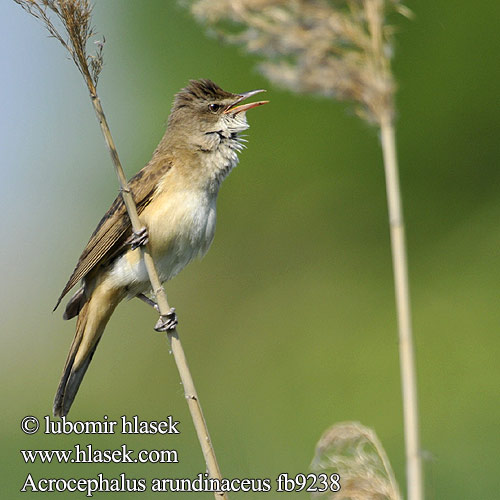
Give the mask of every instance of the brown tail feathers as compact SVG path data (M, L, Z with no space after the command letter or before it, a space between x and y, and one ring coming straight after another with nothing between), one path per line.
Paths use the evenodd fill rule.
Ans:
M102 285L95 289L90 298L80 306L76 326L76 331L63 371L62 377L54 399L53 412L54 416L65 416L69 411L100 340L110 316L121 299L115 290L103 290Z

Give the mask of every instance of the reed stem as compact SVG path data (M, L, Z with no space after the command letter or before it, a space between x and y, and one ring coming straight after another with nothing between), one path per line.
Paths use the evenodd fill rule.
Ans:
M390 229L390 233L398 325L400 367L403 404L407 483L407 500L423 500L423 483L419 436L416 373L409 293L407 258L404 221L403 216L399 181L394 128L392 118L388 115L383 115L380 121L381 139L385 173Z

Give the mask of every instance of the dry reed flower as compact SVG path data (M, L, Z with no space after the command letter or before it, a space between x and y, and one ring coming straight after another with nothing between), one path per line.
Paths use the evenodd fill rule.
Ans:
M249 52L262 54L266 59L259 67L271 81L296 91L355 101L361 105L357 109L364 118L379 123L383 112L393 116L395 83L390 68L390 59L393 53L392 36L394 28L385 23L386 16L393 10L409 16L409 11L397 0L190 0L191 10L196 18L209 24L214 31L230 42L243 44Z
M400 500L401 496L390 464L382 445L373 430L356 422L337 423L327 430L316 445L315 456L311 465L312 471L316 473L339 474L340 478L341 489L337 492L315 493L312 497L317 499L348 500Z
M44 24L52 37L56 39L67 49L79 70L85 79L89 78L96 87L103 64L103 50L104 40L95 42L97 47L95 55L87 55L87 42L96 34L91 25L92 7L87 0L13 0L26 11ZM62 25L63 30L58 29L52 21L47 11L51 11ZM66 38L61 35L61 31L67 34Z

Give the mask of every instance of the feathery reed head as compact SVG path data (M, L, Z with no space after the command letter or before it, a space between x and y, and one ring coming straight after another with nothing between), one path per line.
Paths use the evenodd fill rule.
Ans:
M88 0L13 0L30 14L44 23L51 36L55 38L67 49L79 70L86 80L88 85L96 87L103 64L103 50L104 40L96 41L97 49L95 55L87 55L87 42L95 33L91 25L92 7ZM63 36L50 17L51 12L61 24L65 33Z
M311 468L314 473L339 474L341 487L339 491L333 493L329 491L322 493L313 494L313 498L339 500L400 500L401 498L393 472L386 454L374 431L356 422L345 422L334 425L325 432L317 444Z
M371 121L379 122L383 114L392 118L395 85L389 64L392 53L392 41L393 27L386 25L386 14L392 10L409 16L409 11L397 0L190 0L191 10L195 17L211 26L215 32L228 41L244 45L249 52L262 54L266 59L259 67L270 80L298 92L314 93L336 98L356 101L361 115Z

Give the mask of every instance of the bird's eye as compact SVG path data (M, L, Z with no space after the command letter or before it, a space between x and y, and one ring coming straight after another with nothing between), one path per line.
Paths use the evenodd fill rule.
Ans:
M215 113L222 107L219 104L211 103L208 107L211 112Z

